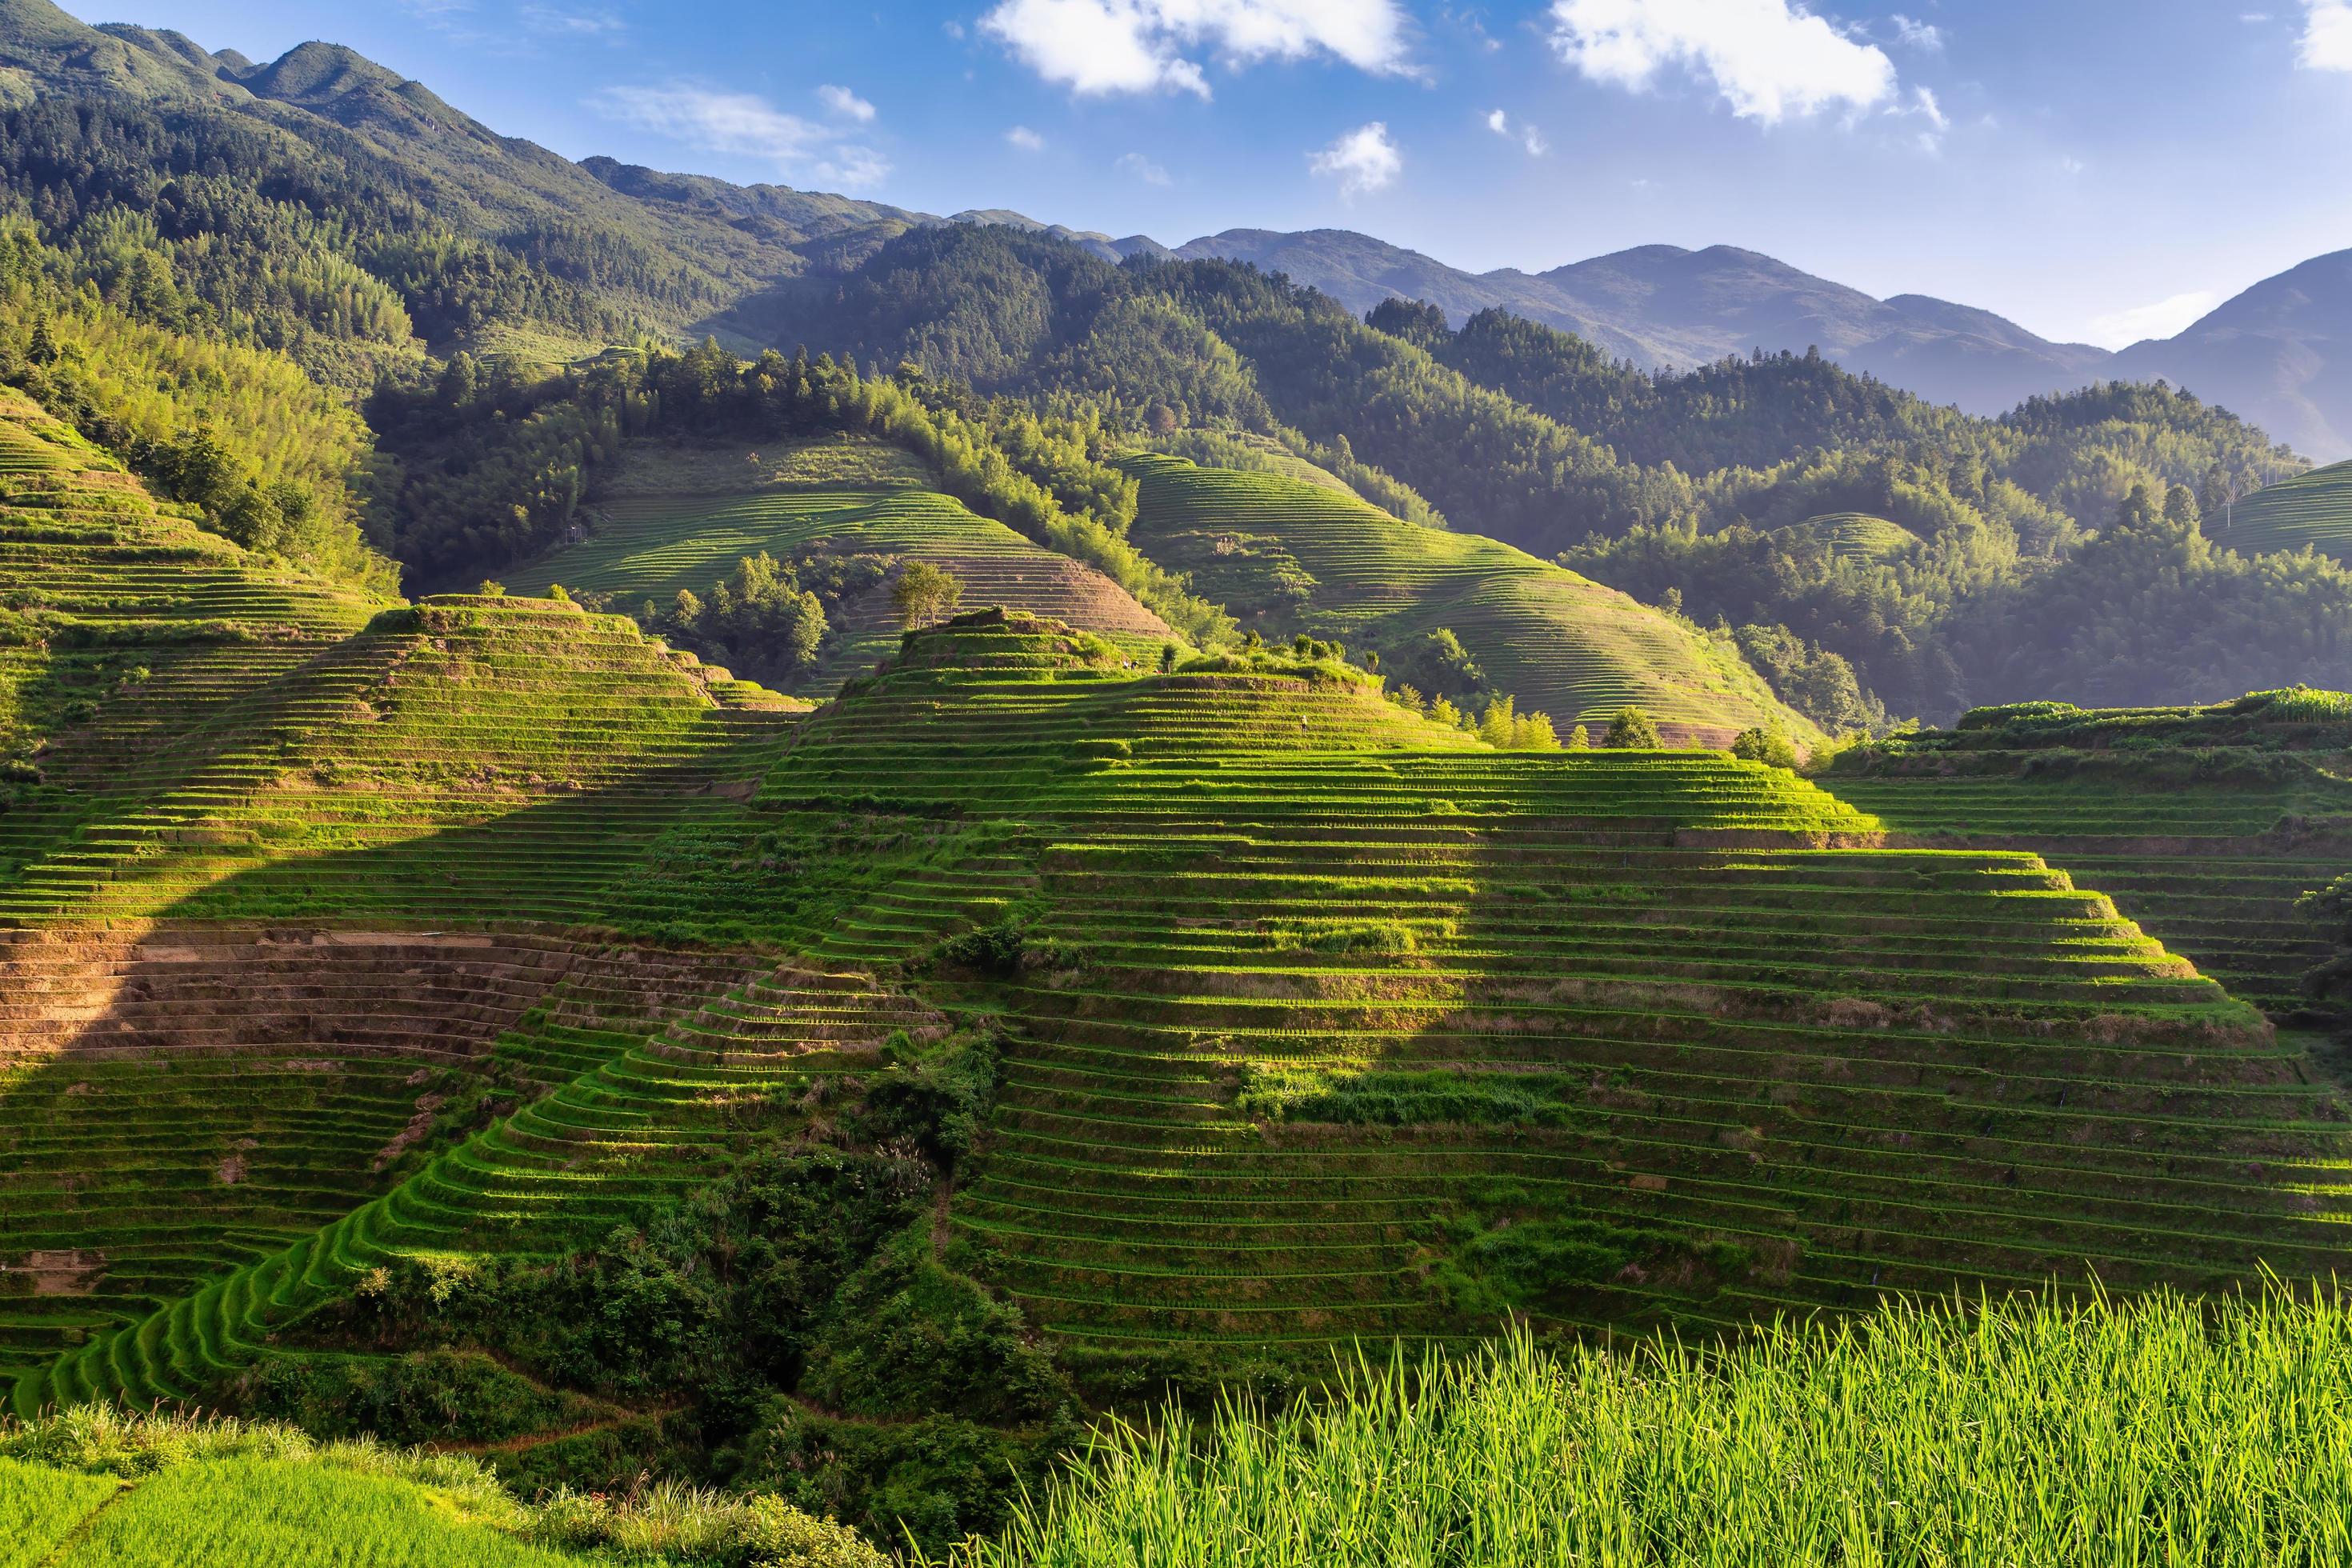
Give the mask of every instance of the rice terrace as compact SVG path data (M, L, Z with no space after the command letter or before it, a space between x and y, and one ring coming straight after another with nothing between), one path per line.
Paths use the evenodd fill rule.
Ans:
M824 7L150 4L135 24L0 2L0 1567L1701 1568L2352 1563L2352 402L2333 365L2352 305L2326 135L2286 174L2244 140L2340 117L2352 57L2332 2L2221 18L2092 0L2053 15L1772 0L1536 0L1474 14L1403 0L1009 0ZM2189 139L2231 171L2229 233L2179 199ZM1727 239L1909 289L1880 297ZM2065 61L2064 104L2017 62Z

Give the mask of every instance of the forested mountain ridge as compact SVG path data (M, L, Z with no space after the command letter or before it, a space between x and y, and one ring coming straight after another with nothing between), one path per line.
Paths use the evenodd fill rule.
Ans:
M1812 355L1748 356L1675 376L1644 373L1570 335L1494 310L1454 330L1437 307L1390 301L1363 321L1327 296L1236 262L1137 259L1118 268L1034 235L960 227L909 232L803 297L802 315L782 323L797 340L830 339L871 362L913 361L933 376L1066 409L1089 408L1135 439L1196 452L1194 430L1229 428L1367 467L1366 483L1407 486L1457 527L1518 544L1643 599L1738 631L1783 691L1858 689L1860 703L1807 709L1819 723L1848 728L1870 715L1949 717L1972 702L2021 695L2014 682L2097 679L2095 648L2117 644L2048 628L2073 651L2046 673L2013 647L2008 594L2061 571L2083 543L2125 513L2210 510L2302 464L2246 422L2168 387L2103 384L1984 419L1937 405ZM2249 563L2207 550L2190 575L2241 607L2213 616L2245 635L2205 665L2149 666L2105 693L2109 700L2208 700L2235 689L2339 678L2305 662L2337 635L2264 628ZM1917 542L1878 560L1841 553L1809 521L1848 513L1891 523ZM2068 576L2083 618L2138 625L2158 581L2105 584ZM2314 560L2273 567L2328 626L2352 609L2334 567ZM2117 571L2130 555L2095 556Z
M0 165L8 185L60 246L145 249L227 331L291 353L325 380L364 388L377 373L462 347L499 349L549 363L642 336L677 337L803 268L793 245L866 226L892 232L913 216L887 206L576 164L529 142L499 136L430 92L339 46L309 42L261 66L148 29L86 27L43 0L8 0L0 10L0 62L12 104L0 120Z
M1496 307L1570 331L1644 369L1691 368L1728 355L1814 347L1852 370L1874 374L1936 402L1993 415L2033 395L2074 388L2097 376L2108 355L2088 344L2051 342L1990 312L1915 294L1879 300L1750 250L1720 244L1695 251L1666 245L1646 246L1535 273L1508 268L1474 275L1368 236L1347 231L1228 230L1177 247L1180 258L1246 260L1320 289L1361 313L1393 297L1432 301L1455 321Z

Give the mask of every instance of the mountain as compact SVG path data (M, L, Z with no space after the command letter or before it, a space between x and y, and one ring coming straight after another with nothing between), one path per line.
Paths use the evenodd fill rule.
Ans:
M1180 257L1244 260L1317 288L1360 311L1395 296L1440 305L1455 322L1495 306L1571 331L1644 368L1686 368L1758 349L1802 351L1814 346L1845 365L1974 413L1997 414L2032 395L2077 387L2103 374L2107 353L2090 345L2053 343L1991 312L1915 294L1883 300L1749 250L1719 245L1695 251L1666 245L1641 247L1534 274L1509 268L1475 275L1365 235L1336 229L1290 233L1239 228L1193 240L1177 250Z
M2225 405L2322 463L2352 456L2352 249L2318 257L2256 284L2225 302L2172 339L2143 341L2115 356L2113 374L2140 379L2162 377Z
M1612 355L1647 369L1691 367L1729 355L1815 347L1848 368L1969 412L1997 415L2034 395L2076 389L2103 379L2166 380L2243 416L2319 462L2352 457L2352 353L2338 361L2334 345L2352 342L2352 249L2315 258L2244 290L2172 339L2144 341L2116 353L2084 343L2053 342L1989 310L1914 293L1879 299L1741 247L1645 246L1535 273L1508 268L1475 274L1354 231L1234 229L1190 241L1173 254L1246 261L1319 289L1360 312L1393 297L1429 301L1455 322L1494 307L1577 333Z

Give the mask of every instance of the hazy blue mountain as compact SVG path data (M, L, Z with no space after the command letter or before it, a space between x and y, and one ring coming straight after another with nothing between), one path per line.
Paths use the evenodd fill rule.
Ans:
M1611 353L1647 367L1688 366L1755 350L1811 348L1928 397L1981 413L1998 413L2031 395L2078 386L2102 374L2108 354L2089 345L2053 343L1989 311L1913 294L1883 300L1752 251L1720 245L1696 251L1666 245L1638 247L1536 273L1509 268L1474 274L1350 230L1233 230L1189 242L1177 254L1239 258L1315 286L1360 310L1393 295L1430 300L1457 321L1480 309L1497 306L1581 335Z
M2174 338L2137 342L2116 355L2112 374L2143 380L2162 377L2252 420L2307 456L2324 463L2352 456L2352 249L2317 257L2254 285L2222 304Z

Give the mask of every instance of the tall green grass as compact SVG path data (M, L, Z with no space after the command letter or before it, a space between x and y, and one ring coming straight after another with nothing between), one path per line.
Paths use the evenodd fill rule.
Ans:
M969 1543L950 1557L956 1568L1522 1568L1602 1565L2339 1564L2352 1560L2352 1312L2335 1301L2273 1292L2205 1302L2162 1295L2118 1308L2100 1298L1885 1308L1864 1319L1772 1328L1729 1352L1658 1342L1548 1352L1519 1334L1461 1358L1348 1373L1333 1398L1276 1415L1234 1401L1202 1421L1174 1411L1151 1429L1114 1428L996 1542Z

